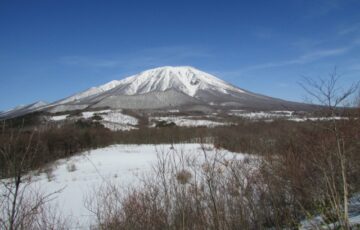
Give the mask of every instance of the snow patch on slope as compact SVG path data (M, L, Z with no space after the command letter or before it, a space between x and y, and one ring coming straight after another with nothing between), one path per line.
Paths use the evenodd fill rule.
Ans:
M93 87L80 93L74 95L57 102L54 104L63 104L65 103L77 101L81 99L99 94L105 92L114 88L120 84L120 81L116 80L114 80L102 85L101 85L97 87Z
M46 106L49 103L42 101L38 101L27 105L21 105L17 106L14 108L1 112L0 113L0 117L2 116L6 116L13 115L18 113L20 114L24 114L30 112L35 111L42 107Z
M69 115L70 114L65 114L67 115L63 115L51 116L50 119L52 121L61 121L66 120Z
M110 110L102 110L98 111L90 111L82 112L82 117L86 119L92 118L95 115L103 114L104 113L108 113L112 111Z
M100 117L101 117L100 123L106 128L107 128L113 131L120 131L118 130L126 131L134 129L137 127L133 127L138 124L138 120L135 118L131 116L122 113L122 110L101 110L99 111L90 111L82 112L82 117L86 119L90 119L96 115Z
M136 125L138 124L138 120L135 118L131 116L123 114L120 109L116 111L112 111L108 113L100 114L104 121L116 123L128 124L131 125Z
M219 91L223 93L228 93L228 91L233 91L241 93L245 93L244 91L238 88L234 87L210 74L201 71L192 67L185 66L181 67L176 67L167 66L148 70L141 73L124 79L119 82L119 86L123 85L127 85L122 92L127 95L142 94L154 91L164 91L171 88L176 89L190 96L194 97L199 90L212 90Z
M172 122L178 126L183 127L211 127L222 126L231 125L228 123L226 123L209 120L198 118L200 119L192 119L191 117L179 116L171 116L167 117L163 116L161 117L154 117L150 118L150 122L153 123L151 127L155 127L157 125L155 123L158 121L165 121L166 123L170 123Z
M285 118L289 118L293 117L293 111L266 111L268 112L263 111L255 112L249 112L242 110L233 110L227 114L230 114L228 115L240 117L253 120L264 119L268 119Z
M106 129L107 128L113 131L117 131L119 130L126 131L134 129L138 129L135 127L138 123L138 120L135 118L131 116L123 114L120 109L116 111L112 111L107 113L101 114L98 115L102 117L101 125L102 123Z
M122 113L122 110L100 110L96 111L88 111L82 112L80 116L73 116L70 118L74 120L85 119L91 119L95 117L93 116L98 116L101 118L99 121L104 127L109 129L113 131L117 131L120 130L125 131L134 129L138 129L135 127L138 123L138 120L136 118ZM59 121L63 121L67 119L69 119L69 114L63 114L65 115L61 115L51 116L50 115L49 120L57 122Z

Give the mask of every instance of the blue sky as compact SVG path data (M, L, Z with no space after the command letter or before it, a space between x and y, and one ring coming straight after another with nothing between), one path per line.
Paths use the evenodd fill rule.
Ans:
M345 87L360 78L360 0L293 0L255 1L169 0L165 1L149 0L138 1L48 0L25 1L11 0L0 0L0 111L21 104L27 104L38 100L53 101L114 79L120 79L150 68L167 65L189 65L213 74L233 84L251 91L290 100L300 101L304 99L305 93L298 83L303 76L312 77L326 77L336 66L342 77L341 84Z

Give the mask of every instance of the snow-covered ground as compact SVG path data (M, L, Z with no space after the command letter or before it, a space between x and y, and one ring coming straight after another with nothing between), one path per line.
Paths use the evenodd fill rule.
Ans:
M348 119L347 117L316 117L302 116L296 115L295 116L294 111L270 111L264 112L266 111L254 112L249 112L242 110L232 110L228 115L240 117L251 120L259 120L272 121L275 119L283 119L296 122L313 121L327 121L335 119L335 120L339 120Z
M102 117L103 121L122 124L136 125L138 124L138 120L135 118L131 116L123 114L121 111L122 110L115 111L117 110L102 114L99 115Z
M83 118L86 119L90 119L96 116L102 117L99 121L104 127L114 131L123 130L130 130L135 129L138 124L138 119L136 118L122 113L122 110L101 110L99 111L90 111L82 112L79 117L74 116L73 119L79 119ZM181 127L213 127L220 126L229 125L230 123L219 122L192 116L161 116L157 117L150 117L149 119L152 124L151 127L155 127L156 122L163 121L168 122L168 123L172 122ZM68 118L69 114L53 116L49 118L52 121L62 121ZM212 116L206 116L211 118Z
M266 111L254 112L249 112L242 110L232 110L229 114L228 112L229 115L234 116L250 119L254 120L263 119L285 118L289 118L292 117L294 112L292 111L270 111L264 112Z
M163 116L161 117L151 117L150 119L150 123L152 123L152 127L153 126L157 125L155 123L160 121L164 121L168 123L172 122L181 127L208 127L225 126L230 124L228 123L220 122L209 120L199 118L193 119L193 117L179 116Z
M350 198L349 203L349 222L351 226L355 229L359 229L360 223L360 194L357 194ZM337 223L333 223L325 225L321 216L317 216L309 220L305 220L301 222L301 226L300 229L302 230L317 229L337 229ZM356 226L357 228L354 227Z
M135 129L137 129L137 128L133 126L126 123L125 124L123 123L119 123L111 122L101 121L101 123L104 127L113 131L127 131Z
M296 117L292 117L294 118L289 118L288 120L297 122L310 121L323 121L340 120L346 120L350 118L346 117L300 117L302 118Z
M99 114L99 116L103 119L99 122L104 125L104 127L114 131L123 130L123 131L127 130L136 129L134 126L138 125L138 120L135 118L131 116L123 114L121 110L112 110L114 111L110 111L103 113Z
M66 160L60 160L55 163L51 171L44 173L34 173L31 186L47 193L51 193L58 190L63 189L50 204L58 207L65 216L72 216L74 220L78 221L82 229L88 229L88 225L94 217L92 213L85 208L84 202L95 189L108 183L116 183L124 186L135 185L140 181L142 175L149 174L152 167L157 161L157 154L177 154L181 152L195 156L201 161L204 157L200 144L177 144L173 145L115 145L104 148L89 151L70 158ZM230 159L241 159L246 155L233 153L225 150L221 150L221 154ZM206 145L207 154L220 154L210 145Z
M59 121L66 120L69 115L70 114L65 114L67 115L62 115L52 116L51 115L50 120L55 121Z
M98 111L90 111L82 112L80 116L75 117L77 116L72 117L72 119L80 119L82 118L86 119L90 119L94 117L94 116L98 116L101 117L100 123L104 125L104 127L114 131L123 130L127 130L136 129L136 127L133 127L138 124L138 120L135 118L131 116L122 113L122 110L100 110ZM69 115L70 114L66 114L64 115L51 116L50 115L49 120L54 121L62 121L67 119Z
M87 119L91 118L97 114L102 115L100 114L105 114L111 112L111 110L101 110L99 111L90 111L82 112L82 117L86 119Z

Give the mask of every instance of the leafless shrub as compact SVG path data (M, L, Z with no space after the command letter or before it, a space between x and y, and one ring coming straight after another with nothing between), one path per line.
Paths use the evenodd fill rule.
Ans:
M53 171L53 167L50 165L46 166L43 170L43 171L46 175L47 179L49 182L53 180L55 176L54 177Z
M4 128L0 138L1 140L0 151L1 163L6 165L7 167L1 169L0 182L0 228L12 230L19 229L40 229L35 226L39 226L45 223L40 224L40 216L46 214L42 212L45 206L59 190L49 194L42 193L35 187L33 185L29 171L36 162L35 162L38 145L35 132L28 133L27 135L21 135L22 129L16 133L12 133L8 136L4 137L5 133ZM47 224L52 225L49 221Z
M98 218L97 229L111 229L116 228L127 229L233 229L239 226L249 229L257 229L264 225L265 217L257 204L260 200L257 193L265 189L260 184L261 179L254 164L259 160L249 158L246 164L236 159L228 159L223 153L210 154L203 148L203 156L195 156L175 149L158 153L158 161L153 169L153 173L144 179L138 187L125 191L109 185L96 195L98 200L105 200L98 203L94 212Z
M73 163L68 163L66 166L67 171L69 172L73 172L77 170L75 163L71 162Z
M190 172L186 170L182 170L178 172L176 176L177 181L181 184L185 185L185 184L189 183L190 180L192 176L191 172Z
M119 191L121 190L117 186L110 183L106 183L98 188L94 188L92 193L87 196L84 202L86 207L89 211L95 215L96 219L96 226L92 226L93 229L116 229L116 224L115 222L119 214L121 200ZM93 222L89 224L94 224Z

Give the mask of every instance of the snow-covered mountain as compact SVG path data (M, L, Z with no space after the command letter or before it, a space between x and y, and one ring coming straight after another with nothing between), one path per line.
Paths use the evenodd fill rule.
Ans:
M98 108L123 109L154 109L177 108L188 110L231 109L271 110L282 109L290 109L295 110L307 106L299 103L290 102L253 93L249 91L236 87L210 74L204 72L192 67L186 66L174 67L170 66L166 66L144 71L138 74L119 80L115 80L100 86L94 87L66 98L41 107L41 109L50 112L57 112Z
M39 110L40 109L47 105L49 103L42 101L38 101L27 105L21 105L14 108L6 111L0 112L0 119L1 117L14 116L18 116L22 115Z
M176 67L166 66L163 67L147 70L135 75L126 78L122 80L115 80L100 86L91 88L87 90L57 102L57 104L63 104L68 102L79 101L82 99L109 91L115 88L114 92L117 94L128 95L135 95L144 94L156 91L159 92L163 92L172 89L183 93L189 96L194 97L201 90L212 90L227 94L227 91L232 91L242 93L244 93L244 91L229 84L209 74L196 69L192 67Z
M80 100L83 98L84 98L105 92L112 89L119 85L120 81L116 80L114 80L102 85L97 87L93 87L87 90L74 95L67 98L61 100L54 104L62 104L75 101Z

